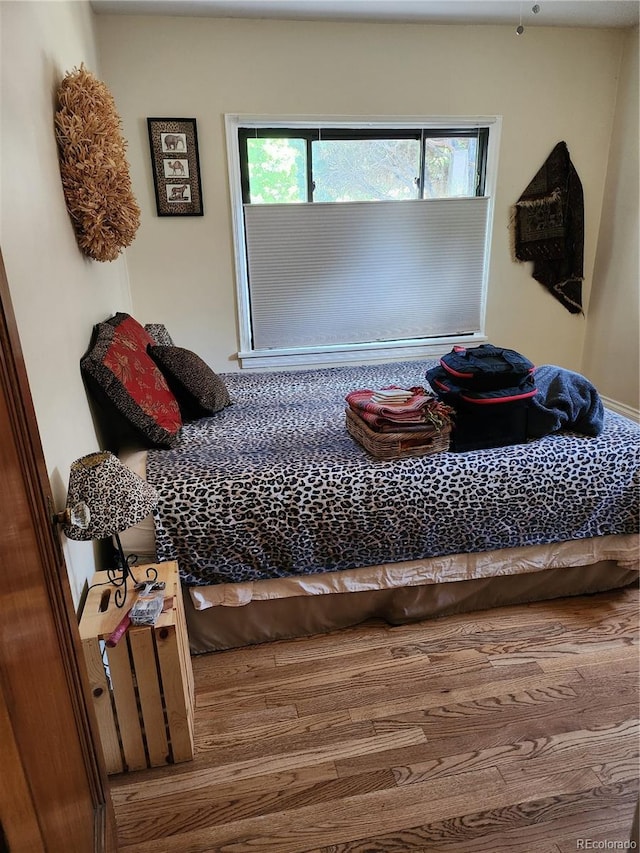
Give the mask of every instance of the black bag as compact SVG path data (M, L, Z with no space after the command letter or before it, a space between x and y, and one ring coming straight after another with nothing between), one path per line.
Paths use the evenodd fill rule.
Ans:
M535 367L531 361L516 351L486 344L473 348L456 347L440 360L440 365L452 381L463 388L481 390L493 390L516 387L533 374Z
M470 349L456 348L441 360L440 365L427 371L426 377L435 394L455 411L454 424L451 436L451 449L457 452L518 444L527 441L528 411L531 399L537 392L534 376L534 364L517 352L487 345Z

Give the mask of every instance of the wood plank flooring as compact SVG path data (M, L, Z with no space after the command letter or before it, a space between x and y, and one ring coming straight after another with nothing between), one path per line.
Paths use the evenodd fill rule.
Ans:
M457 616L394 628L376 622L337 633L194 657L196 692L196 755L193 762L111 777L122 853L478 853L563 853L583 849L627 849L638 791L639 761L638 590L626 590Z

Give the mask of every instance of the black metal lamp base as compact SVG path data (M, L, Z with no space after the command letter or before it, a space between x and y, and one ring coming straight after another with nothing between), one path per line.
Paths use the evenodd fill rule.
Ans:
M115 603L118 608L122 608L126 600L129 578L131 578L134 587L140 583L136 578L131 570L131 564L124 553L120 538L118 532L114 536L116 543L116 548L119 567L107 570L107 576L111 584L116 587L114 599ZM145 582L153 583L157 579L158 575L157 570L152 566L147 568Z

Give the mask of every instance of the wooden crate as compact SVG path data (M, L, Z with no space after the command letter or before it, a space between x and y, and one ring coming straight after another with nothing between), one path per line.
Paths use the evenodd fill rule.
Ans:
M389 460L429 454L449 450L451 426L447 425L441 430L432 429L415 431L402 431L390 433L383 433L372 430L365 421L356 414L351 408L346 408L346 427L351 436L373 456L378 459Z
M95 574L84 606L80 624L80 632L107 770L111 774L190 760L194 752L193 729L194 686L178 568L175 562L154 564L159 579L165 581L165 599L172 599L172 605L161 614L153 627L132 626L116 646L109 649L104 643L133 603L136 593L130 590L123 608L116 608L114 601L115 588L111 585L92 586L107 582L106 571ZM143 581L147 566L133 567L135 576Z

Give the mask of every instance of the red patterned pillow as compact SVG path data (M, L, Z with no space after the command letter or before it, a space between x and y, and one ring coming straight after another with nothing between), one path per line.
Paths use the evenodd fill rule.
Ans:
M154 446L170 447L176 443L182 424L182 420L178 404L162 373L147 353L147 346L155 344L153 339L133 317L124 313L118 313L111 318L95 327L92 345L81 361L81 370L95 388L99 389L100 396L108 401L148 443Z

